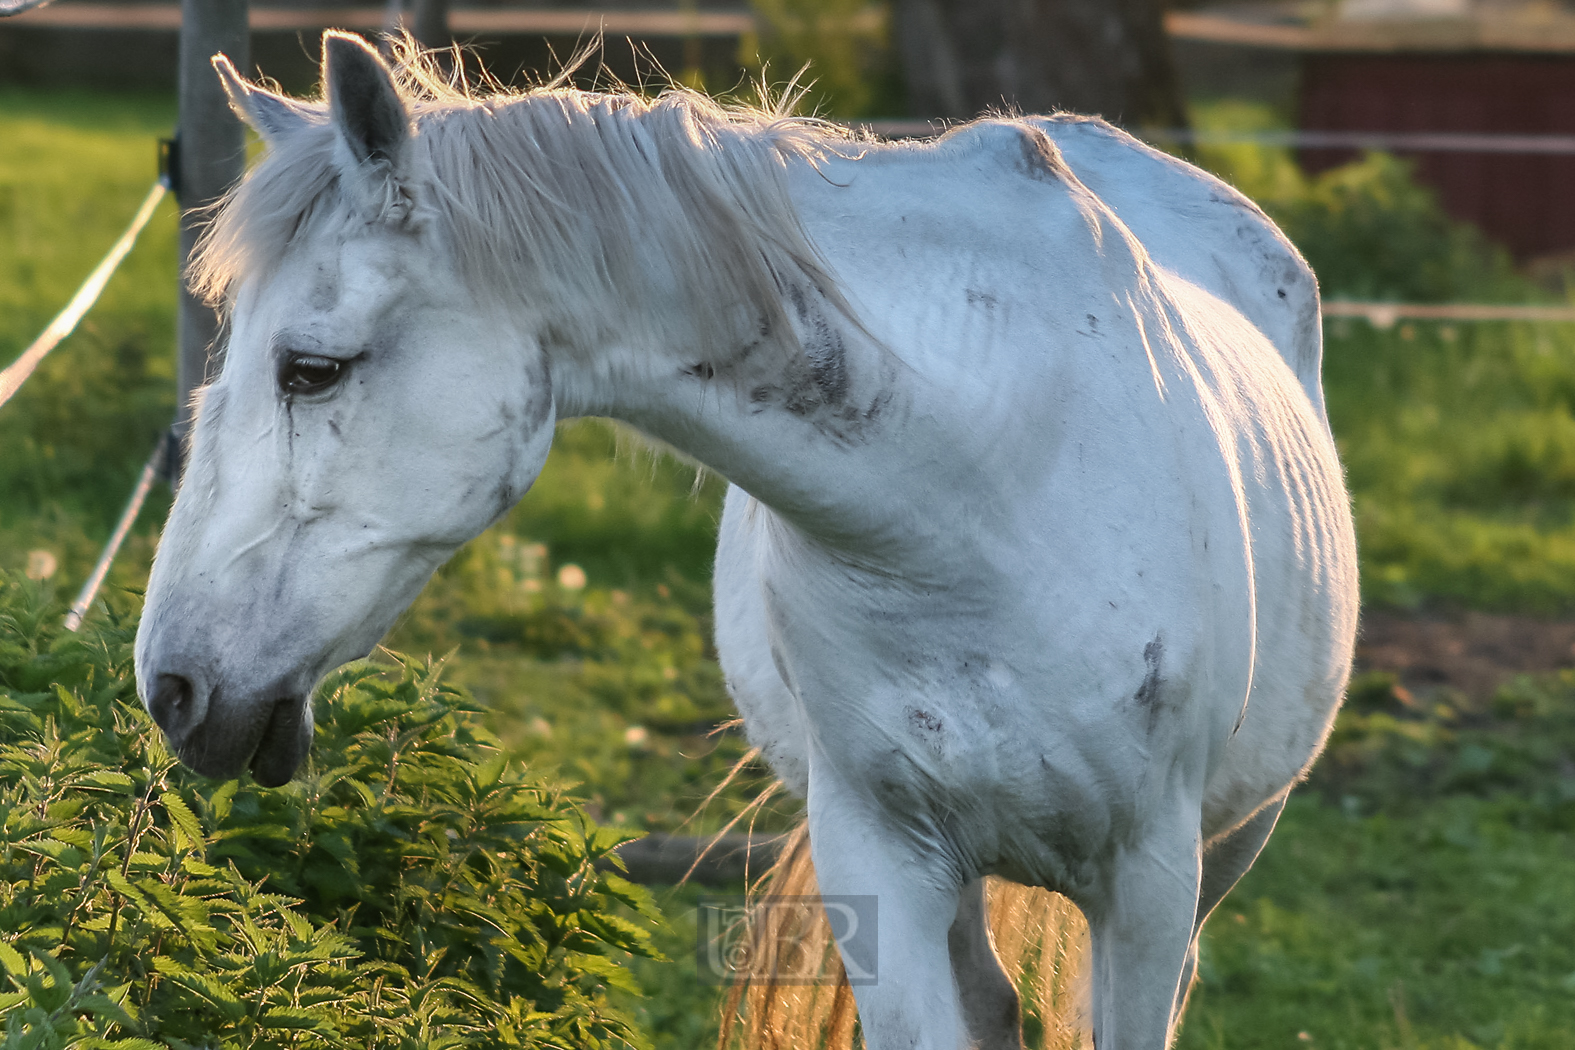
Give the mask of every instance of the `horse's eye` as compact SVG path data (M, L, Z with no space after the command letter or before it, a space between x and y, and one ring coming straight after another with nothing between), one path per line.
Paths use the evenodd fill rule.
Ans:
M294 395L308 395L322 392L335 384L343 373L344 363L334 359L314 355L288 354L281 359L278 371L278 385L282 393Z

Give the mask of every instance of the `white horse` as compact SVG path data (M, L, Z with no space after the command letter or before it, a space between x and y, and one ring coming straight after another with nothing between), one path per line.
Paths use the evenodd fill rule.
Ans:
M1263 214L1224 184L1097 121L1068 117L980 120L927 144L858 142L833 128L672 91L656 101L563 88L469 99L406 67L398 78L359 37L331 33L324 42L324 104L262 91L216 60L233 101L270 149L217 215L194 273L231 314L222 373L203 395L185 480L158 551L136 649L140 694L183 761L202 773L284 783L309 749L312 685L328 670L371 649L441 561L513 506L540 471L558 418L615 416L687 453L730 479L715 572L718 653L749 733L789 787L804 796L821 890L879 897L877 981L855 989L864 1035L873 1050L1020 1046L1015 999L980 928L985 874L1062 891L1087 914L1093 943L1092 1022L1099 1050L1159 1050L1170 1043L1193 968L1200 923L1257 856L1288 791L1320 751L1348 675L1356 616L1355 553L1346 495L1319 392L1320 331L1314 275Z

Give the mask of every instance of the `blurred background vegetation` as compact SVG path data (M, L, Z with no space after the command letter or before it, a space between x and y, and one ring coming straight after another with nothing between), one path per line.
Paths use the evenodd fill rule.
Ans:
M1575 674L1520 679L1490 697L1413 696L1388 675L1360 676L1325 763L1295 796L1265 856L1211 924L1182 1047L1518 1048L1575 1046ZM755 800L772 778L748 757L711 650L709 568L723 483L599 420L563 424L546 471L520 507L445 566L386 642L392 650L450 656L446 679L477 700L496 739L543 784L564 785L591 817L621 828L706 833L737 819L762 831L789 828L799 815L791 799ZM1429 616L1479 610L1575 618L1575 325L1409 323L1379 330L1358 319L1327 322L1325 379L1330 413L1356 503L1366 607ZM168 203L87 320L0 415L0 571L37 576L52 617L84 577L143 461L172 414L175 217ZM169 97L1 89L0 94L0 363L12 360L60 307L127 220L152 177L153 141L174 123ZM1310 178L1285 148L1198 146L1189 156L1259 201L1310 259L1328 298L1428 301L1566 302L1562 279L1530 278L1472 228L1448 220L1401 160L1375 154ZM760 0L763 31L750 56L778 84L807 61L816 82L805 105L831 117L890 114L903 89L886 22L851 0ZM693 889L659 891L668 922L656 934L668 961L622 955L644 992L606 990L663 1047L693 1047L715 1035L715 991L696 982L690 953ZM113 571L106 602L133 616L168 498L158 495ZM1194 97L1187 108L1195 128L1248 130L1284 127L1287 115L1266 104ZM740 760L742 774L716 790Z

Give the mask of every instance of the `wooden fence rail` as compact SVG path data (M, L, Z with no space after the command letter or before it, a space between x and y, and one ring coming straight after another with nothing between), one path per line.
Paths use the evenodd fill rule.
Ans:
M635 883L671 885L686 882L712 887L737 886L762 874L774 863L787 839L788 835L734 834L697 837L653 834L622 845L617 852L627 867L626 877Z

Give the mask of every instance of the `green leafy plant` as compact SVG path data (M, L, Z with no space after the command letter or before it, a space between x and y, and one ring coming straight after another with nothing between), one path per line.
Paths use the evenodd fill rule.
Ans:
M440 683L440 664L402 659L397 667L355 664L333 675L319 693L316 748L304 775L284 790L263 790L246 780L212 783L187 774L165 750L159 733L136 703L130 668L131 625L123 620L80 637L52 631L59 612L36 585L0 576L0 1007L6 1047L503 1047L644 1045L637 1027L606 1000L609 987L635 988L621 958L655 954L642 918L657 917L647 894L606 869L625 835L597 827L555 788L531 779L502 753L465 695Z

